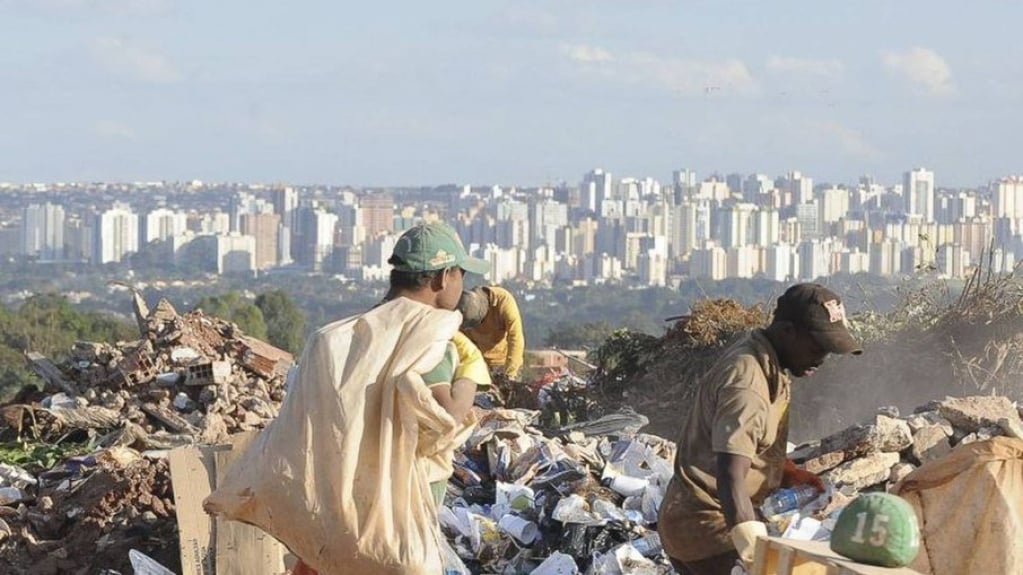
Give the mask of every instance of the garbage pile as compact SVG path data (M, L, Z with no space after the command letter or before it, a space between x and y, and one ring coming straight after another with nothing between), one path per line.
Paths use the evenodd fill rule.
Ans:
M469 573L510 573L614 575L624 573L666 574L672 573L654 528L658 508L672 474L675 444L659 437L637 432L648 420L629 410L543 432L538 427L541 411L518 409L479 410L480 424L455 459L455 469L440 515L442 528Z
M51 393L40 399L24 393L0 410L0 441L9 464L0 466L0 564L10 565L9 573L130 573L129 550L136 549L172 569L180 570L175 512L166 452L175 447L196 443L217 443L238 432L262 428L276 416L285 392L285 375L293 362L292 355L242 333L234 324L204 315L200 310L181 315L164 299L151 310L137 293L134 302L141 340L116 344L77 342L66 361L56 363L38 354L27 354L27 360Z

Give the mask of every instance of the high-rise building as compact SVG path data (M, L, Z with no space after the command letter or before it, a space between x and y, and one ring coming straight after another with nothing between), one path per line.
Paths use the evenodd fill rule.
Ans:
M935 194L935 182L934 173L923 168L918 169L904 173L903 184L903 195L905 206L905 213L911 215L919 215L927 222L934 222Z
M21 252L26 255L36 257L41 261L53 261L65 259L65 245L64 236L65 212L62 206L47 202L41 205L37 204L31 204L23 209L22 219Z
M596 169L584 174L580 187L581 199L582 207L587 210L597 212L604 201L604 200L613 199L613 182L611 174L601 169Z
M115 202L112 207L96 216L94 228L94 252L93 261L98 264L102 264L122 261L127 255L138 251L139 233L139 217L128 205Z
M394 231L394 200L392 194L385 192L378 192L365 195L360 198L358 204L361 211L362 223L367 238L373 238L380 234L388 234Z
M796 217L799 224L799 231L802 239L817 239L821 237L821 227L819 221L820 213L815 200L810 202L796 205Z
M320 209L312 207L303 207L298 209L299 217L299 227L303 233L298 237L302 243L297 248L298 258L294 261L313 270L322 270L324 261L329 257L334 248L338 216Z
M807 203L813 200L813 179L805 175L798 171L793 171L788 173L782 181L782 188L786 193L788 197L788 202L786 205Z
M253 267L257 270L262 270L278 266L279 251L279 242L280 216L275 213L259 213L255 214L243 214L240 218L240 230L241 234L254 237L254 256Z
M850 195L847 189L831 187L821 191L818 200L819 206L819 223L823 225L835 223L847 216L850 206Z
M183 234L187 228L187 214L166 208L157 208L147 213L141 220L141 245L146 245L157 240L164 241L171 237Z
M1023 176L1011 176L992 183L989 187L991 198L991 205L992 217L999 218L1007 218L1015 220L1023 219Z

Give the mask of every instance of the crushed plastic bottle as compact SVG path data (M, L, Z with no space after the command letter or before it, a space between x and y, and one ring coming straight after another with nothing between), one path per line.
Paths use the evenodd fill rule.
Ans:
M777 490L767 497L763 503L761 509L764 517L769 519L799 508L816 499L818 494L816 488L810 485L800 485L792 488L782 488Z

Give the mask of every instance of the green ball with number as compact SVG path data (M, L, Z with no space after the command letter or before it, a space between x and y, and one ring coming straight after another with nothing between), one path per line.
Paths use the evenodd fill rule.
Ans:
M886 493L870 493L861 495L846 506L839 515L831 535L830 546L833 551L858 562L887 567L898 567L907 565L915 559L920 547L920 532L916 515L912 507L900 497Z

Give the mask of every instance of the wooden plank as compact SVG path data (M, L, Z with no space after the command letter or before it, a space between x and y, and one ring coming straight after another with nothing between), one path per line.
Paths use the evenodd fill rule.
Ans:
M783 547L778 549L778 562L777 573L780 575L792 575L792 572L795 560L795 552L791 548Z
M752 575L920 575L917 571L907 568L885 568L855 562L833 552L827 542L794 540L775 537L758 540ZM783 568L787 555L794 557L787 571ZM766 545L761 545L761 541L765 541Z
M755 547L754 561L752 571L752 575L764 575L767 571L767 562L770 552L771 544L770 540L762 537L758 537Z
M215 519L217 539L216 544L216 575L278 575L285 572L283 545L271 536L253 526L219 517ZM250 432L234 438L234 450L215 452L215 463L218 485L233 462L238 458L252 439L256 436L257 432Z

